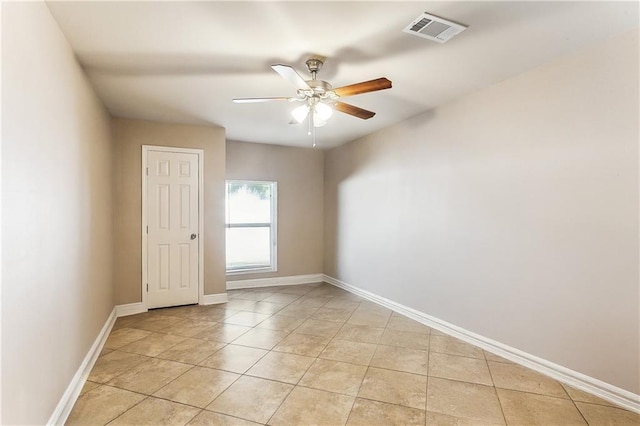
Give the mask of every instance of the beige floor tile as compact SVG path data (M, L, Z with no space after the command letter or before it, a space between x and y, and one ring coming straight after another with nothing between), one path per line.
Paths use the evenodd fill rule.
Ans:
M144 399L146 397L139 394L124 390L102 385L86 393L78 398L67 420L66 425L104 425Z
M243 374L265 355L268 351L260 349L234 345L230 344L219 350L199 364L202 366Z
M100 384L95 382L89 381L87 380L83 386L79 395L80 396L84 395L85 393L94 389L100 386Z
M385 327L390 317L390 313L380 312L358 308L353 313L349 319L348 323L352 324L372 326L373 327Z
M284 338L287 336L288 332L276 330L254 328L233 341L232 344L270 350Z
M283 293L289 294L304 295L314 290L317 286L313 286L306 284L299 285L294 285L284 286L278 289L278 292Z
M337 288L330 285L324 285L318 287L306 294L309 296L314 297L321 296L325 296L334 298L335 297L341 298L348 294L346 291Z
M379 343L385 345L403 347L412 349L427 350L429 349L429 341L430 337L429 334L386 329L381 338Z
M243 376L233 384L212 402L206 409L261 423L266 423L293 389L293 385L247 376Z
M119 350L125 352L137 353L137 354L149 356L155 356L162 352L163 352L185 340L186 337L172 335L160 333L153 333L148 336L120 348Z
M455 381L444 379L429 377L428 381L427 396L427 413L429 411L472 420L480 422L491 423L504 424L504 419L500 403L493 387L464 382Z
M300 303L292 303L277 313L277 315L282 316L288 316L297 318L302 319L310 317L319 307L312 307L312 306Z
M231 342L245 333L252 329L249 327L230 324L217 324L212 328L204 331L194 336L195 338L227 343Z
M100 353L99 356L102 356L114 351L113 349L105 348L103 348Z
M211 425L220 426L255 426L260 424L234 417L209 411L204 410L188 423L188 426L213 426Z
M166 329L178 322L184 319L180 317L175 317L162 315L158 314L147 314L149 315L141 319L134 324L135 328L156 332L162 332Z
M582 391L567 385L561 383L561 384L571 399L577 402L582 402L601 405L609 406L618 408L615 404L614 404L589 393Z
M361 384L367 370L366 366L321 359L317 359L307 371L298 384L304 386L336 393L346 394L353 396L357 395Z
M141 355L117 351L114 351L99 357L96 363L90 373L88 379L94 382L101 383L105 383L122 374L130 370L139 364L150 360L151 358Z
M124 317L117 318L115 323L113 327L113 331L123 328L135 328L131 326L133 325L142 318L143 318L148 314L143 313L141 314L131 315Z
M380 313L381 314L387 314L390 316L401 316L390 309L372 301L367 300L363 300L360 304L359 310L362 310Z
M296 307L297 305L301 305L307 308L319 308L329 303L332 299L331 297L323 296L314 296L316 297L306 295L297 300L290 305L290 307Z
M331 298L328 302L323 305L323 307L327 308L347 310L351 312L355 311L361 304L348 299L338 298Z
M204 408L241 376L237 374L203 367L194 367L153 394L154 396L197 407Z
M223 321L227 318L240 312L240 310L235 310L218 306L222 305L213 305L211 306L206 306L199 310L195 311L189 316L190 318L202 321L214 322L218 323Z
M164 425L170 426L185 425L199 413L199 409L169 401L155 398L148 398L129 410L117 418L108 425L113 426L117 425L128 426L134 425L138 426L147 425L151 426Z
M299 334L308 334L312 335L328 337L332 337L336 335L340 329L342 325L341 323L332 322L328 321L323 321L312 319L308 319L296 329L292 332Z
M245 373L248 375L289 383L296 384L304 374L314 360L314 358L292 354L276 352L269 352Z
M508 425L524 425L531 426L538 425L542 426L555 425L561 425L565 426L574 425L585 425L586 423L580 413L571 400L523 392L501 389L497 389L498 394L506 420Z
M163 332L174 335L189 337L192 337L200 333L210 329L217 324L214 322L208 321L204 321L197 319L193 319L187 318L167 328Z
M386 328L390 330L404 331L420 333L425 334L429 334L431 329L429 327L422 324L416 321L406 317L392 315L387 324Z
M367 343L333 339L324 349L319 356L319 358L327 359L364 365L369 365L370 362L376 350L376 345Z
M429 353L425 351L398 347L379 345L370 363L371 367L376 367L419 374L423 375L427 375L427 370L429 359Z
M609 426L640 425L640 415L623 409L580 402L576 402L577 407L590 425L605 425Z
M218 350L224 347L224 343L191 338L186 338L185 340L169 349L157 355L158 358L170 360L190 364L197 364L210 356Z
M502 363L489 361L488 363L495 386L500 388L523 391L569 399L568 395L560 383L555 380L522 366L515 364Z
M352 426L371 426L375 425L398 426L425 425L425 412L422 410L397 405L357 398L348 419L347 425Z
M345 323L335 337L336 339L347 340L366 343L378 343L385 329L381 327L375 327L367 326Z
M493 426L504 425L504 422L491 422L476 420L466 419L428 411L426 413L426 426Z
M255 313L255 312L242 311L227 318L223 322L227 324L231 324L250 327L253 327L263 321L270 317L270 315L266 314Z
M270 302L264 301L258 301L252 306L242 310L265 314L270 314L268 315L274 314L283 309L288 304Z
M363 398L400 405L423 410L425 408L427 385L427 377L414 374L370 367L367 372L357 397Z
M491 386L493 386L491 375L488 368L487 363L484 359L471 358L432 352L429 358L429 367L428 372L429 376L462 381Z
M229 291L228 293L229 299L234 299L251 300L256 302L261 301L275 294L274 292L254 291Z
M290 332L294 330L304 322L304 318L298 318L289 316L275 315L257 325L256 328L262 328L274 330L278 330Z
M148 336L153 333L151 332L142 330L127 328L120 328L112 331L109 336L105 343L104 347L108 349L117 349L124 346Z
M266 302L269 302L283 304L289 304L293 302L301 297L301 295L297 294L283 293L279 293L275 294L263 300Z
M432 352L445 353L445 354L463 356L481 359L484 359L484 355L483 350L477 347L450 336L441 336L431 333L429 350Z
M332 308L320 307L311 317L311 318L319 320L336 322L343 323L347 321L352 314L351 310L338 309Z
M432 328L430 332L431 335L434 336L442 336L451 337L450 335L440 331L434 328Z
M313 357L317 357L322 351L331 339L327 337L299 334L294 333L287 336L272 349L275 351L284 352Z
M153 358L148 361L141 363L110 381L109 385L149 395L153 393L191 368L191 365L161 359Z
M251 307L257 302L253 300L251 300L232 299L234 300L230 300L226 303L220 305L221 308L226 309L236 310L240 311Z
M161 315L177 317L185 318L189 318L193 314L203 308L203 306L197 305L189 305L183 306L172 307L160 309L156 309L153 311Z
M486 360L490 361L508 363L514 363L500 356L494 354L485 350L483 350L484 355Z
M288 426L293 425L344 425L346 422L354 401L353 397L331 393L329 392L301 387L296 387L290 394L268 423L275 426L284 425Z

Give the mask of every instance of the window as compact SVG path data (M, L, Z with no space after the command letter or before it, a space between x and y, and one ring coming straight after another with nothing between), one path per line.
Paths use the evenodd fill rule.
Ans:
M226 269L228 274L238 273L276 271L276 215L277 182L249 181L240 181L234 180L226 182Z

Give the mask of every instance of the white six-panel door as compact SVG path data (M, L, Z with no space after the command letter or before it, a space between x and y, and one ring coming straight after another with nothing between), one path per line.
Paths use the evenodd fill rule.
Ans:
M148 282L147 307L152 308L198 303L199 263L199 167L198 155L193 153L172 152L147 150L146 200L147 232L147 278Z

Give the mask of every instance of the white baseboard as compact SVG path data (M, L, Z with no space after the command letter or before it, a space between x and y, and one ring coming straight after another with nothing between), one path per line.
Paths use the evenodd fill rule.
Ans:
M136 302L138 303L133 303L121 305L116 305L115 310L117 318L131 315L142 313L148 311L142 302Z
M228 290L237 289L263 287L304 284L322 282L325 275L319 273L317 274L300 275L294 276L278 277L255 279L247 279L243 280L227 281L226 285Z
M65 424L70 413L90 373L108 337L117 317L117 306L112 311L90 349L76 372L46 425L61 425Z
M225 303L228 302L228 297L226 292L224 293L205 295L203 295L201 299L199 304L204 305L208 305Z
M472 332L447 322L346 283L324 274L323 281L379 304L437 330L479 347L516 363L544 374L573 387L589 393L627 409L640 414L640 396L631 392L541 358Z

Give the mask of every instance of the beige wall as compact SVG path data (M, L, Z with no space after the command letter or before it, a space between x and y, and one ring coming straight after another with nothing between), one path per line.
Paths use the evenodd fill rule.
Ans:
M324 156L322 150L228 141L227 145L226 158L226 179L278 181L277 261L279 271L268 273L233 275L226 277L230 281L235 280L313 274L322 272L323 240L323 166Z
M2 9L2 319L2 424L46 424L113 308L112 267L112 205L110 122L108 115L87 81L66 40L43 2L2 2Z
M225 293L224 231L225 132L224 128L175 124L170 124L130 119L114 118L112 124L115 147L115 197L114 216L115 220L114 259L115 264L114 273L115 303L121 304L141 302L141 232L142 220L141 216L142 202L141 181L142 145L149 145L204 149L204 294Z
M634 32L612 39L577 54L539 68L327 153L325 167L325 273L341 280L498 341L633 392L640 393L639 339L638 208L638 143L639 139L638 34Z

